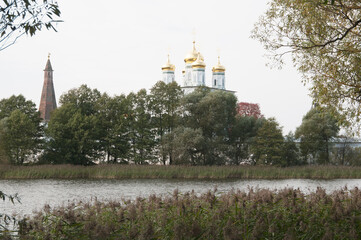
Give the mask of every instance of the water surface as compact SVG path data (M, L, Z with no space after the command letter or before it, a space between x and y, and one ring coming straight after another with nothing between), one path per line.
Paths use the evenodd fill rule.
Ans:
M202 193L217 188L218 192L225 192L234 189L238 189L246 191L250 188L266 188L270 189L297 188L306 193L314 191L319 187L325 188L328 193L346 186L352 188L361 186L361 179L312 180L304 179L268 180L182 180L152 179L132 179L130 180L0 180L0 190L8 194L13 194L18 193L21 199L21 203L11 204L10 202L0 203L0 208L9 214L13 213L22 214L30 214L35 210L39 210L46 204L53 206L65 204L69 201L78 200L89 200L96 197L101 200L109 200L134 199L139 196L146 197L152 194L171 194L176 188L181 192L194 191L198 193Z

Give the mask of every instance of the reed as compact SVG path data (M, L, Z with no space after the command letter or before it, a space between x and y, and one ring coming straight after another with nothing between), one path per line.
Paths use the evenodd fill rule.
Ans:
M289 189L274 191L262 189L258 190L251 189L247 192L235 191L219 194L214 190L201 195L191 192L180 194L176 189L171 196L159 196L153 195L147 198L139 198L135 201L109 202L100 202L96 200L89 202L75 202L52 208L46 205L43 210L20 221L19 239L125 239L361 239L361 191L357 188L350 190L344 189L328 194L320 188L307 196L299 190Z
M361 178L361 167L333 166L307 166L289 167L285 168L269 166L182 166L136 165L120 165L104 164L95 166L55 165L12 166L10 165L0 165L0 179L151 179L155 178L162 179L248 179L316 179Z

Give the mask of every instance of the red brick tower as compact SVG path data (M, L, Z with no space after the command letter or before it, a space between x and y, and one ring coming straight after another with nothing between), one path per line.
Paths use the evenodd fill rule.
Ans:
M42 118L44 122L48 122L50 119L50 115L53 110L57 108L57 107L54 88L53 81L53 70L50 61L50 54L49 54L45 69L44 70L44 80L42 92L39 109L40 113L40 117Z

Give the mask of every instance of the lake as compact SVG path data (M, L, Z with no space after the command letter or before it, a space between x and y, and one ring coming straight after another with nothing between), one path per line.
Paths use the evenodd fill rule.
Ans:
M224 192L233 189L238 189L246 191L250 188L266 188L270 189L297 188L306 193L314 191L319 187L325 188L328 193L346 186L350 189L356 187L361 187L361 179L312 180L306 179L264 180L208 180L140 179L131 179L129 180L0 180L0 190L8 194L13 194L18 193L21 199L21 203L12 204L8 201L2 203L1 210L8 214L16 213L21 215L30 214L35 210L39 210L46 204L53 206L60 205L75 200L89 200L96 197L101 200L109 200L134 199L139 196L146 197L152 194L171 194L176 188L181 192L194 191L198 193L203 193L216 187L219 192Z

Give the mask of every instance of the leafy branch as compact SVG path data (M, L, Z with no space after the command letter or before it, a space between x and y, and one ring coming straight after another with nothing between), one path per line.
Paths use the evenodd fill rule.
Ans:
M4 0L0 1L0 51L5 49L15 43L17 39L25 34L32 36L38 31L39 31L44 27L47 29L52 29L56 32L55 24L62 22L59 18L61 13L57 3L53 0L43 0L39 2L39 0Z

